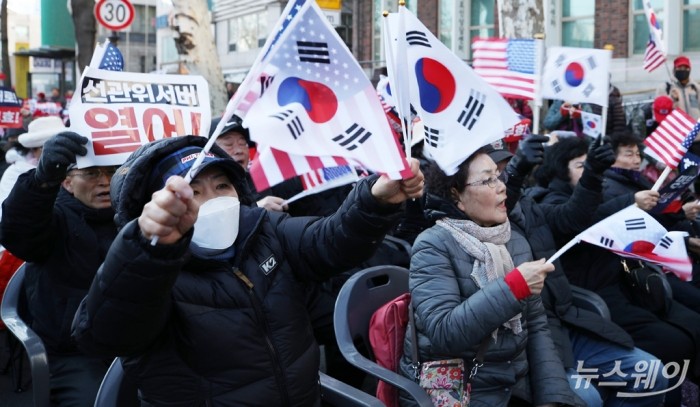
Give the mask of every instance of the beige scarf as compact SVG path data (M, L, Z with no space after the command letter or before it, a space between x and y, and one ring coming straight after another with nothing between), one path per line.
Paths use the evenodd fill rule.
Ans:
M509 221L493 227L482 227L470 220L463 220L446 218L437 221L437 225L447 230L467 253L475 259L471 275L478 287L482 288L492 281L502 278L514 268L512 259L504 244L510 240L511 230ZM507 328L511 329L516 335L522 332L521 312L503 324ZM497 329L492 334L495 342L497 336Z

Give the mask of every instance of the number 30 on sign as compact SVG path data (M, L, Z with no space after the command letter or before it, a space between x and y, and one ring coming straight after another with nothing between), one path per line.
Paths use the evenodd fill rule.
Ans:
M116 31L125 29L133 22L135 12L134 7L128 0L100 0L95 6L94 10L97 21L104 27L110 30Z

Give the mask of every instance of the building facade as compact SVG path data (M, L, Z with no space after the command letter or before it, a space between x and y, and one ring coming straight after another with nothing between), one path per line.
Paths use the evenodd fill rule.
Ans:
M130 72L137 72L146 73L157 70L156 13L156 0L131 0L135 10L134 17L131 25L125 29L118 32L118 46L124 58L125 65L124 70ZM106 29L98 24L97 27L97 40L100 44L107 38L112 35L112 31Z
M669 76L663 68L649 74L642 69L643 56L649 34L641 0L620 0L612 2L601 0L543 0L545 36L547 46L565 46L602 48L608 44L614 46L612 80L626 94L647 93ZM217 47L226 80L233 82L241 81L285 6L286 1L272 0L213 0L212 5L212 18ZM406 0L407 6L437 37L466 62L471 58L470 46L472 39L478 36L499 36L498 13L495 0ZM382 10L395 11L398 2L394 0L342 0L340 20L336 23L336 29L346 42L369 77L375 76L375 70L385 65L381 31ZM664 31L664 44L671 60L680 53L689 56L692 62L700 63L700 0L652 0L652 5L660 20Z

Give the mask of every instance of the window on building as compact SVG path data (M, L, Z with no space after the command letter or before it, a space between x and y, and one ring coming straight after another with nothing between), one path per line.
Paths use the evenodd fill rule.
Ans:
M644 11L643 0L634 0L632 3L633 7L632 14L632 52L635 54L644 54L650 36L649 25ZM663 11L664 0L651 0L651 6L662 28L664 32L663 22L664 18Z
M156 11L155 7L151 6L138 5L134 5L135 12L133 21L130 27L131 33L155 33L155 17Z
M471 38L478 37L495 37L495 0L474 0L471 2L470 21L469 29Z
M373 24L373 39L372 43L373 61L383 61L384 55L384 49L382 33L384 23L382 13L385 10L391 12L398 12L398 1L394 0L373 0L374 19ZM417 15L417 8L418 0L406 0L406 7L415 15Z
M592 48L594 45L594 24L595 0L562 0L562 45L585 48Z
M351 13L341 13L341 24L337 27L335 29L338 34L344 42L349 49L352 49L352 19L353 17Z
M240 52L252 50L259 48L263 46L267 35L267 22L266 15L262 12L260 12L234 18L228 21L228 48L229 52Z
M700 0L684 0L683 11L683 51L696 51L700 50Z
M454 0L440 0L439 5L439 15L438 28L440 41L450 47L452 43L453 21L453 15L455 8Z
M496 6L494 0L472 0L471 2L469 30L470 38L472 39L476 37L496 37L495 26L495 16ZM447 44L451 44L451 42L449 43L442 41ZM471 58L471 49L469 58Z

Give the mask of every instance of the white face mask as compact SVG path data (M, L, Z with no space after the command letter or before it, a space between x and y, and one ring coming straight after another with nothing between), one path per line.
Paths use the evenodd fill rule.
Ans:
M194 231L192 242L202 249L221 250L229 248L235 241L238 233L239 223L240 203L237 197L231 197L225 196L211 199L200 206L198 217L194 225Z

